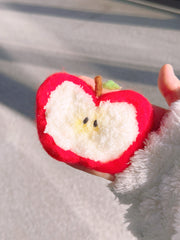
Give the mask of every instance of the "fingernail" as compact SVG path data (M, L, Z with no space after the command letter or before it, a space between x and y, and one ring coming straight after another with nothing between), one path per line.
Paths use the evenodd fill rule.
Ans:
M166 64L165 66L169 68L172 74L175 75L173 67L171 64Z

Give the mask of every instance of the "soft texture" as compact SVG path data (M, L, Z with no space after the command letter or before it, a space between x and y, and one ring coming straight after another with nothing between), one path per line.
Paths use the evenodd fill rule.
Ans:
M91 96L85 93L81 87L69 81L65 81L52 92L45 107L46 111L46 119L47 123L45 132L52 136L57 145L65 150L70 150L82 157L93 159L95 161L105 162L119 157L136 139L139 132L138 123L136 119L136 110L134 106L125 102L118 103L112 103L109 101L105 102L101 102L98 108L93 101ZM97 125L95 128L93 124L96 119ZM87 122L83 124L83 122L87 117Z
M178 232L178 227L180 224L180 200L180 100L170 106L170 112L168 112L162 121L160 128L157 132L152 133L148 136L144 150L138 150L131 159L131 165L122 173L116 174L116 181L110 186L112 190L122 203L127 203L132 205L127 211L126 218L129 223L129 228L138 239L149 240L170 240L174 235L174 239L180 239L180 232Z
M122 171L129 166L129 160L136 150L143 147L143 142L152 127L153 115L153 110L151 104L139 93L129 90L118 91L106 93L98 97L95 93L91 86L86 83L81 79L67 73L56 73L47 78L38 89L36 99L37 108L36 113L37 127L40 140L43 146L48 153L57 160L65 162L69 164L79 164L92 169L113 174ZM87 117L91 121L82 124ZM60 133L59 137L56 133Z

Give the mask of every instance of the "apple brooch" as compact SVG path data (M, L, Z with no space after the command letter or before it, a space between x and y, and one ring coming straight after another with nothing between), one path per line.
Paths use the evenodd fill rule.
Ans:
M102 94L102 82L100 77L95 77L95 90L84 81L77 77L66 73L56 73L47 78L38 89L36 100L37 107L36 112L37 127L39 138L45 150L54 158L69 164L79 164L98 171L114 174L122 171L130 165L130 158L136 150L143 147L143 142L152 126L153 116L153 110L151 105L147 99L140 94L131 90L120 90Z

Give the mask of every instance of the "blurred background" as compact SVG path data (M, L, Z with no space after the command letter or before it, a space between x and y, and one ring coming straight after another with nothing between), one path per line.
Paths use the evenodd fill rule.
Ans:
M173 64L176 74L180 77L180 2L176 0L167 1L115 0L17 0L0 0L0 7L0 135L1 139L0 144L0 240L7 240L101 240L136 239L131 232L126 230L127 224L123 216L129 205L120 205L118 201L108 189L108 181L79 171L54 160L45 153L38 140L35 124L35 97L37 88L45 78L55 72L63 70L75 75L86 75L91 77L102 75L105 80L111 79L119 83L124 88L131 88L140 92L154 104L167 107L157 88L157 78L160 67L166 63Z

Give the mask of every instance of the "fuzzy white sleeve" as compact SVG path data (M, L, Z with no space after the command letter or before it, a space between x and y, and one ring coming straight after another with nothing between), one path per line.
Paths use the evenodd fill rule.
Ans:
M131 159L132 164L123 172L116 175L116 179L110 186L111 189L119 199L121 203L129 204L129 208L126 215L124 217L129 224L128 228L138 240L179 240L180 238L180 100L171 105L169 112L164 117L161 123L160 129L156 132L151 133L147 138L145 148L142 150L138 150Z
M135 192L152 186L155 184L157 184L163 174L165 174L173 167L177 164L178 168L180 165L180 100L172 104L168 113L164 117L161 123L160 129L156 132L150 133L146 141L145 148L140 150L136 151L134 156L131 159L131 164L124 172L117 174L114 182L112 186L115 192L123 194L126 193Z

